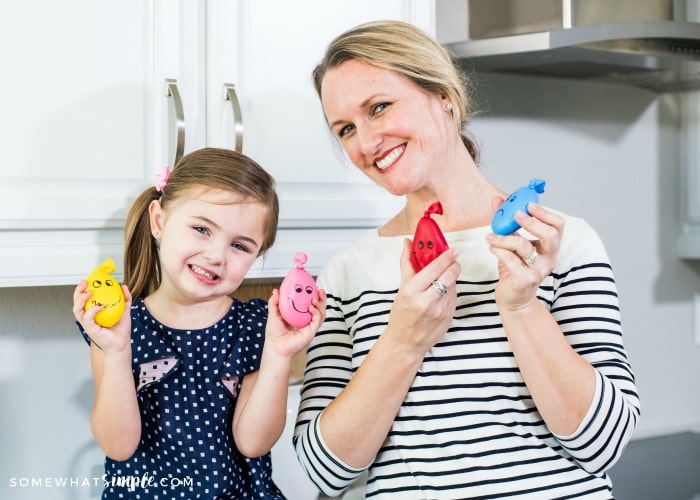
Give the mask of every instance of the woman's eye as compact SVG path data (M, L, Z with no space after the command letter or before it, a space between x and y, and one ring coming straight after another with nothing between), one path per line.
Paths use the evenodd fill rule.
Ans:
M351 125L346 125L339 130L338 135L339 138L343 138L345 136L353 130L353 126Z
M201 234L205 234L203 235L209 234L207 228L200 226L196 226L195 225L194 230Z
M378 104L373 107L373 114L376 114L382 111L387 108L390 104L386 102L383 102Z

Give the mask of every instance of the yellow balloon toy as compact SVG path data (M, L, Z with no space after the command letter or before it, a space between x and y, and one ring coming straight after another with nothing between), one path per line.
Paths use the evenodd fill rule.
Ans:
M114 272L116 268L114 261L110 258L108 258L94 269L90 275L86 278L87 284L86 290L92 290L92 295L86 303L85 308L86 312L91 307L95 305L102 305L104 308L95 317L95 322L100 325L108 328L116 324L119 320L124 311L125 305L125 298L120 285L109 273Z

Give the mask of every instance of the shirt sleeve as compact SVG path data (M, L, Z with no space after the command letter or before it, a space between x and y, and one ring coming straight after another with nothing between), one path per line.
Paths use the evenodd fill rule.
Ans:
M265 329L268 313L267 302L261 299L256 298L245 302L236 300L235 306L237 310L236 316L238 321L237 330L237 336L221 370L222 375L219 383L225 387L230 396L237 397L244 376L248 374L259 370L261 361L265 337Z
M326 495L336 496L349 486L361 475L364 470L351 467L335 456L324 441L319 429L319 420L323 410L346 386L352 375L352 344L341 306L341 299L335 289L330 268L326 267L317 280L318 286L326 291L327 296L326 319L307 349L307 360L304 384L301 391L301 401L293 439L298 459L311 481Z
M633 372L624 347L621 315L618 296L611 264L602 242L593 229L580 219L568 218L564 234L574 234L573 238L562 238L559 269L566 270L559 273L555 270L555 294L550 310L572 347L593 366L596 372L596 388L593 400L586 415L576 431L567 436L553 434L560 444L584 470L594 474L604 473L618 460L631 437L640 417L640 403Z

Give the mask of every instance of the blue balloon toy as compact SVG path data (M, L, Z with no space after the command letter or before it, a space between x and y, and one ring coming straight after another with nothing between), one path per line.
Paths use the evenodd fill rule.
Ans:
M493 216L491 223L491 228L495 234L503 235L507 235L517 231L521 227L514 219L515 214L518 210L528 214L527 205L531 202L538 203L539 199L539 194L544 192L546 181L535 178L530 181L528 185L520 188L515 191L502 203Z

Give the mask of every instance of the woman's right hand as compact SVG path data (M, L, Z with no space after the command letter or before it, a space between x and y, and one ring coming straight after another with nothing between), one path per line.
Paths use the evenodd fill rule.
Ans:
M461 266L457 261L458 253L456 249L449 248L416 274L410 261L411 239L404 239L404 247L400 261L401 273L401 284L390 313L387 331L394 341L402 343L406 348L416 351L422 356L442 338L450 326L456 309L456 292L455 283L461 271ZM445 285L447 292L443 295L433 285L434 281Z
M92 293L87 287L87 282L83 280L75 287L73 299L73 314L95 345L105 352L124 352L130 345L131 317L130 313L132 298L127 286L122 284L122 289L125 299L125 307L124 312L118 322L110 328L103 327L95 322L95 316L102 310L102 306L92 306L86 312L84 308Z

